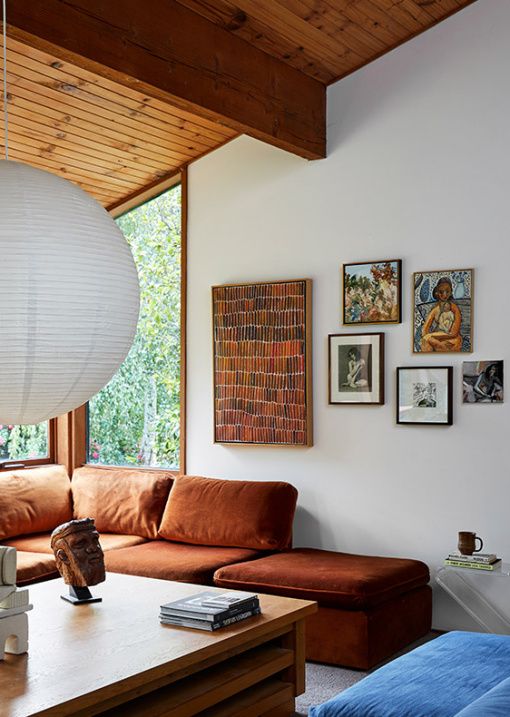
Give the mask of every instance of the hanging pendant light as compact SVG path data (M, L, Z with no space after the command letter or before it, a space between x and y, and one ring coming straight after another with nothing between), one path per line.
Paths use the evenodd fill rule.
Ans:
M102 206L77 186L55 175L9 159L6 76L6 27L5 0L3 4L5 146L5 160L0 160L0 424L34 424L65 413L85 403L109 381L126 357L135 335L139 309L139 290L137 272L129 246L116 224Z

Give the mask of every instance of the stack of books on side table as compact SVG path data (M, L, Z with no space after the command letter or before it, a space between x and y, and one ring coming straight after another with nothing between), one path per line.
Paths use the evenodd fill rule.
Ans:
M471 555L463 555L459 553L450 553L443 563L446 565L456 567L491 571L501 567L501 558L497 558L496 554L483 553L479 553Z
M210 591L196 594L188 598L167 603L161 605L160 620L162 624L167 624L194 628L211 631L234 624L255 615L261 614L258 596L252 593L238 591L221 593Z

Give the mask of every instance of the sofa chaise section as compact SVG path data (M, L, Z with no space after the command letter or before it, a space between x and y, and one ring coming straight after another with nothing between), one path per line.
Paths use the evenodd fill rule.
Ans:
M306 655L309 660L364 669L370 668L428 632L431 625L431 590L428 584L430 571L424 563L414 560L356 555L306 548L296 548L248 562L219 569L214 576L215 584L223 588L255 591L317 601L320 609L306 621Z

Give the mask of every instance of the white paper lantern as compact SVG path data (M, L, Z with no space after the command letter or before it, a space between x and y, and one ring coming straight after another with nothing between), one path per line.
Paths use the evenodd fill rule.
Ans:
M77 186L57 176L17 162L0 160L0 424L33 424L60 415L85 403L109 381L127 355L135 334L139 309L139 290L137 272L130 249L118 227L102 206Z

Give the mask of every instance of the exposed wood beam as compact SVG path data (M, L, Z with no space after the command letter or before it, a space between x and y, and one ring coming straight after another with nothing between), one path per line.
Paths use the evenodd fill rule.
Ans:
M11 36L110 79L194 113L309 159L324 158L326 150L326 91L323 85L172 0L114 0L28 0L10 3L8 22Z

